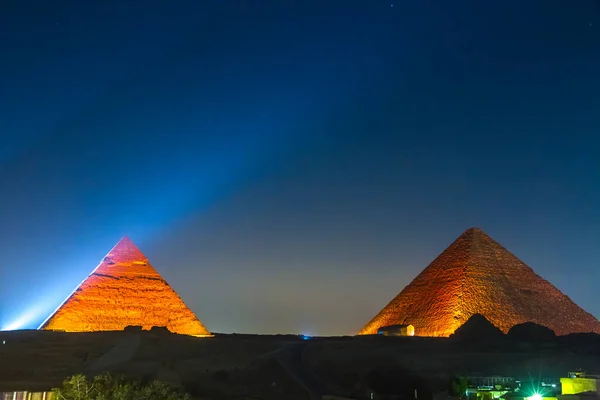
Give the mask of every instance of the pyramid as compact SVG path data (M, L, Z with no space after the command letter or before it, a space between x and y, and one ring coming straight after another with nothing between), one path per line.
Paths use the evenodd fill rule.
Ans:
M142 252L127 238L122 238L96 268L39 328L45 330L59 330L71 332L109 331L122 330L129 326L141 326L145 331L155 326L167 327L171 332L199 336L205 336L210 334L177 294L150 264Z
M397 324L413 324L416 336L448 336L475 314L480 314L505 333L514 325L531 322L550 328L558 335L580 332L600 332L599 320L582 309L550 283L535 273L532 269L477 227L466 230L361 330L358 334L376 334L379 327Z

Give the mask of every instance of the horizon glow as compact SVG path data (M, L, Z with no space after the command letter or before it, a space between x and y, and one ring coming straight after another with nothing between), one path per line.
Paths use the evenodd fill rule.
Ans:
M44 308L39 306L30 309L25 312L18 317L14 320L0 328L0 331L9 331L20 330L34 324L37 319L43 314Z

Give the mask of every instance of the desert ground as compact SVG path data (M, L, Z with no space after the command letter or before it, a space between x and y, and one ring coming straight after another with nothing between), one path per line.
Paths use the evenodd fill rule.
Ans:
M78 373L93 375L106 371L139 380L159 379L180 387L199 399L297 399L320 398L324 395L355 397L371 385L368 380L369 372L399 367L408 373L425 378L443 390L445 379L455 374L498 375L525 378L529 376L560 377L572 370L581 369L591 372L600 372L600 334L577 334L557 337L532 334L510 335L487 335L480 332L464 332L445 338L360 336L356 337L319 337L309 338L291 335L253 335L217 334L213 337L203 338L173 334L160 328L147 331L130 329L116 332L71 333L47 331L22 331L0 332L0 391L43 391L57 386L68 376Z

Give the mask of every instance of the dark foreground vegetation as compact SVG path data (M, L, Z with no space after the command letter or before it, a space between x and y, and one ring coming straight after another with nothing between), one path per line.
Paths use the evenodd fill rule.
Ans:
M174 389L164 382L154 380L146 383L128 380L123 377L114 376L108 373L104 373L89 380L84 374L78 374L70 377L65 380L60 387L53 389L54 398L58 400L191 400L190 396Z

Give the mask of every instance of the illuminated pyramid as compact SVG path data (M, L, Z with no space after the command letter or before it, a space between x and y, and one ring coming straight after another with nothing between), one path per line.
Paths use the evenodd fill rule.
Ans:
M154 326L167 327L171 332L199 336L204 336L210 334L177 294L150 264L142 252L127 238L123 238L108 254L88 277L39 328L46 330L61 330L69 332L79 332L121 330L128 326L140 326L147 331Z
M376 316L358 334L376 334L379 327L400 324L413 324L416 336L449 336L475 313L481 314L505 333L514 325L526 322L531 322L551 328L558 335L580 332L600 332L599 320L578 306L573 301L477 227L466 231L445 250L407 286Z

